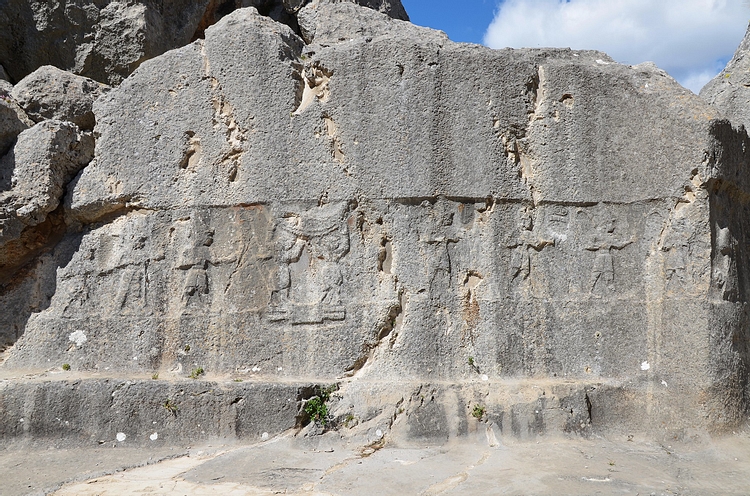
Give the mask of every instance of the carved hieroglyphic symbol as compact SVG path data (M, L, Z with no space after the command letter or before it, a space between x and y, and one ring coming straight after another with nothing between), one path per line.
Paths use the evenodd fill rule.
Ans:
M277 322L286 321L292 324L319 324L325 321L338 321L346 319L346 311L341 301L341 287L344 281L339 262L349 251L349 229L344 217L348 207L346 203L328 204L301 212L286 212L277 221L275 231L277 248L278 274L277 287L271 291L268 314L269 321Z

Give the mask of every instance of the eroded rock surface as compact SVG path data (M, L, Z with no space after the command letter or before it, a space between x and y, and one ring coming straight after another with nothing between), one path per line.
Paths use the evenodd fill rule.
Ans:
M20 132L26 129L34 124L25 113L11 95L12 86L0 83L0 157L6 153L11 148Z
M0 4L0 26L5 27L0 33L0 61L15 83L42 66L50 65L109 84L118 84L144 61L168 51L185 45L197 37L202 37L206 28L237 8L256 7L265 14L292 25L296 25L296 11L310 0L64 0L57 2L30 0L8 0ZM358 3L376 9L398 18L409 20L399 0L352 0ZM314 0L323 3L332 0Z
M439 443L468 433L472 415L500 433L527 439L552 431L585 433L635 430L684 434L691 428L725 430L746 420L750 355L746 305L750 266L746 209L750 187L745 175L749 140L717 111L653 65L622 66L601 52L561 50L495 50L449 42L445 36L353 4L285 2L299 25L286 25L253 8L236 10L205 29L204 38L150 60L94 103L97 141L93 160L67 185L64 206L55 208L63 187L36 192L11 209L18 219L64 219L67 229L46 252L32 260L0 290L0 307L16 309L0 316L0 334L12 342L3 370L40 370L67 364L78 373L138 376L138 388L146 388L151 373L179 381L205 372L217 379L299 384L297 427L311 420L302 407L326 385L341 383L330 409L333 424L355 417L364 436L387 431L402 414L401 440L426 439ZM88 161L81 152L60 182L61 186ZM85 134L77 133L66 150L84 149ZM150 416L131 426L145 440ZM23 387L10 384L6 395L24 398Z
M95 123L95 119L92 107L94 102L108 87L90 79L75 75L52 66L43 66L19 82L13 89L11 95L34 122L50 119L73 122L82 130L93 130Z
M54 211L62 201L65 185L93 158L94 142L92 135L81 132L77 126L70 122L47 120L21 133L16 144L10 152L0 159L0 267L6 272L0 280L4 280L8 271L26 258L28 245L24 242L18 243L24 230L44 223L48 214Z
M700 96L719 109L737 126L742 125L750 129L750 26L748 31L734 55L722 72L713 79L701 89Z

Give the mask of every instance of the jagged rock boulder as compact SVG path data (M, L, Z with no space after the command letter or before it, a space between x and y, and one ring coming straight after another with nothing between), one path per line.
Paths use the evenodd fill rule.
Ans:
M92 107L94 102L103 92L107 91L109 87L90 79L75 75L52 66L43 66L19 82L13 89L11 95L34 122L50 119L74 122L81 130L93 130L95 123L95 119Z
M409 32L413 36L424 40L433 38L445 41L449 38L443 33L418 27L407 22L393 22L409 20L404 11L403 15L373 16L370 11L364 10L352 3L342 2L337 2L314 1L304 6L297 14L300 35L307 44L329 45L356 38L378 36L384 36L393 30L402 33ZM400 4L395 4L391 10L399 11ZM389 4L384 1L380 10L390 11L382 7Z
M719 109L737 126L742 125L750 129L750 25L748 31L734 55L722 71L700 90L700 96Z
M0 159L0 271L0 281L6 281L14 269L39 247L28 244L24 238L24 231L44 223L48 215L56 209L62 200L65 186L93 158L94 142L92 135L81 133L76 125L70 122L47 120L21 132L13 149ZM31 234L26 232L26 239Z
M12 85L0 83L0 158L8 151L15 141L19 133L34 124L25 113L11 95Z
M51 3L28 0L7 0L0 3L0 40L0 61L14 81L18 81L42 66L50 65L112 85L118 84L143 62L174 48L183 46L202 34L207 27L237 8L252 6L294 26L296 10L308 1L268 0L66 0ZM399 0L354 0L402 19L409 20Z

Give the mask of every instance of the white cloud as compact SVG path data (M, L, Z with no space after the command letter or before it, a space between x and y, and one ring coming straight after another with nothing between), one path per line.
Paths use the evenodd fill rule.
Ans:
M668 72L685 86L697 93L703 84L720 71L741 41L750 18L750 6L744 0L505 0L500 6L485 35L484 43L492 48L513 47L570 47L574 49L596 49L606 52L619 62L630 64L652 61Z

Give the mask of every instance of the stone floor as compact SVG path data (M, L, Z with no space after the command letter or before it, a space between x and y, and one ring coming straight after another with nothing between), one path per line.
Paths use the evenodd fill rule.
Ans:
M599 495L750 495L750 433L744 431L728 437L709 439L700 435L670 444L640 439L620 439L549 437L528 443L501 439L492 448L485 440L461 439L441 447L419 446L398 447L388 444L365 447L351 445L334 434L303 439L287 435L249 446L218 444L191 447L150 449L108 445L87 449L49 449L12 446L0 450L0 472L2 476L2 494L12 495L33 494L76 495L80 496L138 494L169 495L259 495L282 494L313 495Z

